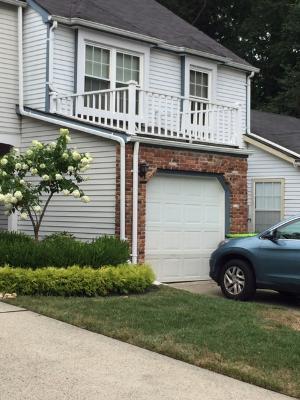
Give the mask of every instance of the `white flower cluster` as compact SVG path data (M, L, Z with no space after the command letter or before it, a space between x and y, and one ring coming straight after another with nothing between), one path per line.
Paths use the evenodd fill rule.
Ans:
M16 191L13 193L8 193L4 194L0 193L0 203L4 204L4 207L6 211L5 214L9 216L10 212L14 207L17 203L23 199L23 195L21 191Z
M90 201L90 200L89 196L83 195L82 196L79 190L75 190L71 192L72 191L65 189L67 190L63 190L63 194L66 196L72 195L74 198L79 199L83 202L85 203L89 203Z

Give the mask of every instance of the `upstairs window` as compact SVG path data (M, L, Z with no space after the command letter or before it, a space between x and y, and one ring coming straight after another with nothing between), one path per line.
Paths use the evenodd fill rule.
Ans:
M89 45L87 45L86 48L85 73L85 92L93 91L109 89L111 87L110 70L110 52L109 50Z
M136 56L131 55L117 52L116 75L116 87L124 87L130 81L136 81L139 85L140 81L140 58Z
M90 45L86 45L85 70L85 78L84 87L86 92L126 87L128 82L133 80L140 84L140 57L124 53L119 52L114 49L110 49L110 50Z
M195 97L207 100L209 96L209 74L201 71L191 69L190 72L190 95L191 97Z

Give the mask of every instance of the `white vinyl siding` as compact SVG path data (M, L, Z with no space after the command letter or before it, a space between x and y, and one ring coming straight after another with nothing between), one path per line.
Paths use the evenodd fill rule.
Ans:
M19 119L16 113L16 105L18 102L18 61L17 38L17 7L10 6L0 3L0 134L19 135L20 124Z
M74 78L75 70L74 72L75 60L75 31L72 29L59 25L59 26L54 32L54 51L53 74L53 78L54 88L58 93L65 94L74 94Z
M84 240L90 240L105 234L115 234L115 204L116 182L116 148L114 142L105 140L85 133L74 131L72 135L71 147L76 146L80 152L89 152L94 159L90 169L84 174L91 178L86 182L82 183L82 188L91 199L90 204L85 204L70 196L56 195L53 199L46 214L41 230L41 237L55 232L66 231L73 233L77 237ZM58 135L59 126L47 124L26 118L22 123L22 150L30 145L34 138L43 142L52 142ZM19 221L19 230L27 233L32 234L31 226L29 221Z
M151 50L150 57L150 69L149 86L149 90L157 91L161 92L165 92L170 95L179 96L181 95L181 66L180 57L167 52L156 50Z
M242 133L245 133L246 129L246 107L247 101L246 78L246 73L242 71L235 70L235 69L223 66L218 66L217 77L216 89L217 91L216 100L225 103L230 104L241 103L241 117Z
M282 218L286 218L300 213L300 168L296 168L292 164L258 148L252 145L249 145L249 149L253 151L248 160L248 188L249 220L249 228L252 232L254 230L253 221L254 223L253 212L254 212L253 205L253 195L254 181L260 179L260 180L271 179L280 179L284 180L283 210Z
M43 22L41 16L34 10L28 7L24 13L24 26L23 30L24 44L24 104L26 106L41 110L45 110L46 82L46 72L47 50L47 27Z

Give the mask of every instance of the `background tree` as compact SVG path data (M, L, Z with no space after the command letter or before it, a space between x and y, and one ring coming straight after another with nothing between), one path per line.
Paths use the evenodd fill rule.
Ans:
M254 108L289 114L300 117L299 101L297 100L300 89L299 75L300 55L300 0L187 0L183 2L179 0L158 0L164 5L199 29L203 31L261 70L256 76L253 82L253 94L252 99Z
M68 129L60 129L60 135L56 141L46 145L34 139L32 145L29 149L22 154L17 149L13 149L6 155L0 159L0 202L4 204L6 216L16 212L20 212L20 218L26 220L28 217L31 221L36 241L38 240L40 228L45 214L51 200L55 194L62 192L67 196L71 195L75 198L81 199L84 203L88 203L90 200L79 186L84 179L81 174L89 168L92 158L88 153L80 153L75 149L68 149L67 144L71 140Z

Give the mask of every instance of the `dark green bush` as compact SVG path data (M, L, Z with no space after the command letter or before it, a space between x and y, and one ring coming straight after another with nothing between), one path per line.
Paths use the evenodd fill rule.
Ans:
M101 269L83 268L76 266L68 268L46 268L33 270L31 269L4 267L0 269L0 292L9 293L17 293L18 295L73 296L104 296L118 294L143 293L151 286L154 280L154 275L150 267L143 265L130 265L126 264L112 267L105 267Z
M98 268L107 265L116 265L124 263L129 259L129 247L127 242L118 239L114 237L101 237L89 243L76 240L69 235L62 234L53 235L40 242L36 242L28 236L20 234L10 233L0 233L0 265L10 265L16 267L31 268L33 269L45 267L66 267L74 265Z

